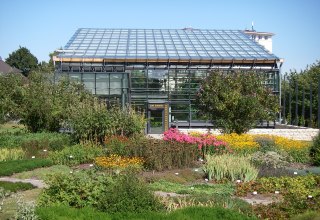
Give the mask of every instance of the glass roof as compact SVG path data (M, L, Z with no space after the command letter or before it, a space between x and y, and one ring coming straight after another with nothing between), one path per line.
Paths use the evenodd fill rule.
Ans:
M279 58L270 53L262 46L255 42L241 30L223 30L187 29L108 29L86 28L81 28L76 31L64 48L64 52L59 54L58 57L67 58L101 58L108 59L159 59L208 60L223 59L248 60L256 59L273 60Z

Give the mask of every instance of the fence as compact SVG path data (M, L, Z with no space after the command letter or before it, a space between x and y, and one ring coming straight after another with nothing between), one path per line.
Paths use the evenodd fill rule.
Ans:
M298 80L294 77L289 77L285 75L282 82L281 95L281 116L280 120L282 124L286 124L307 127L320 128L320 75L317 80L309 80L309 82L305 81Z

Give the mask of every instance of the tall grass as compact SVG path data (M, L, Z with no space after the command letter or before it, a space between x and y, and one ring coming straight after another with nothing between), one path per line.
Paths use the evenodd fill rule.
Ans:
M25 157L25 152L20 148L9 149L5 148L0 149L0 161L19 160L22 159Z
M250 157L244 156L240 156L228 154L221 155L205 155L206 161L203 167L203 169L207 176L209 180L213 179L219 181L225 179L232 181L241 180L245 182L250 181L256 179L258 174L258 170L250 162Z

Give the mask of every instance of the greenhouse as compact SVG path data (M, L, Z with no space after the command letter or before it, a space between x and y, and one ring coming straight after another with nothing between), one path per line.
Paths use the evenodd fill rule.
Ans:
M119 103L123 106L127 104L144 111L148 120L147 133L160 133L174 125L190 128L211 126L212 124L204 120L197 115L197 109L193 102L200 82L209 74L217 70L227 72L236 71L254 71L265 75L265 85L272 89L274 93L279 93L281 59L269 52L261 45L256 42L242 30L212 30L187 28L183 29L105 29L83 28L77 30L63 49L58 51L58 55L54 57L55 67L55 77L57 81L61 77L67 77L71 80L82 82L91 92L110 103Z

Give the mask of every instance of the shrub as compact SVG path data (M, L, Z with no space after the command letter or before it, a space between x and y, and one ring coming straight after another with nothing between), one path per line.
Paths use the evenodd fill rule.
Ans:
M25 152L20 148L9 149L5 148L0 148L0 161L4 161L15 160L23 159L25 156Z
M150 139L137 137L132 139L128 150L130 156L142 157L144 160L144 164L146 168L153 170L161 171L167 169L185 168L193 166L199 155L198 149L193 145L184 143L163 141L164 140Z
M12 174L21 172L35 169L37 168L51 166L52 164L53 163L49 160L45 159L31 159L27 160L20 160L10 161L0 162L0 176L7 176L12 175Z
M0 181L0 188L4 188L2 189L12 192L23 191L35 188L31 183L15 182L10 182Z
M202 83L196 97L196 103L200 113L208 117L213 120L216 127L221 128L224 133L244 133L255 126L257 121L261 119L267 120L271 120L275 118L275 113L279 111L278 97L272 94L272 91L263 85L264 77L255 72L248 72L244 73L239 71L226 74L222 72L212 72Z
M310 151L310 156L312 160L312 163L317 166L320 166L320 133L314 138Z
M108 107L104 102L97 99L93 99L91 100L83 100L79 106L75 106L71 107L70 111L70 119L69 124L73 131L73 136L78 140L87 140L92 141L96 143L103 143L105 136L118 135L130 136L134 134L142 133L145 127L145 123L144 114L141 114L130 108L123 108L114 106Z
M34 202L28 202L24 201L18 194L17 199L17 211L15 217L15 219L20 220L37 220L39 219L35 212L35 210L36 206Z
M162 209L163 205L155 198L153 194L143 182L137 177L132 173L128 173L130 174L124 175L116 176L115 181L111 188L105 193L101 195L101 199L98 205L98 209L111 213L122 212L126 212L139 213L147 211L157 211Z
M49 159L55 164L65 165L72 166L77 165L83 163L92 163L96 157L103 155L103 150L101 146L92 145L86 144L80 144L69 147L67 147L60 151L50 152L49 153Z
M156 210L160 210L162 206L154 196L148 189L144 183L142 182L133 174L119 175L111 177L104 174L98 174L92 171L88 172L79 172L67 175L63 174L50 176L47 182L50 187L44 190L39 199L39 206L49 206L55 204L60 204L67 205L78 208L87 207L91 206L110 213L119 212L139 212Z
M203 166L203 169L207 176L209 180L214 179L218 181L225 179L232 181L239 180L237 179L247 182L256 179L258 174L258 170L250 163L250 157L239 156L233 155L225 154L223 155L206 155L206 162Z
M78 172L75 172L71 174L61 174L49 175L46 180L45 180L49 187L43 191L39 198L39 206L48 206L56 204L60 204L67 205L73 207L80 208L88 206L96 206L99 202L101 197L110 186L111 182L107 176L103 174L98 175L92 171L82 171Z

